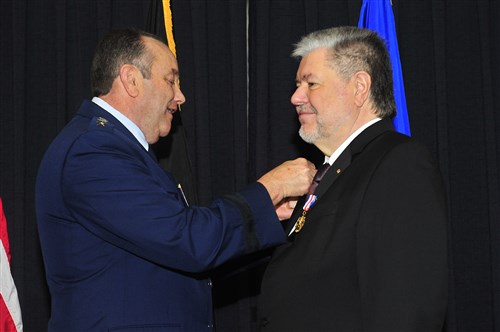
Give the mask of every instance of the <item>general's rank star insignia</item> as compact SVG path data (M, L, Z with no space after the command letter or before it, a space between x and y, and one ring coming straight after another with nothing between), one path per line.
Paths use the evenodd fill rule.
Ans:
M109 121L104 118L100 117L98 117L96 121L96 123L97 125L102 127L106 126L106 125L108 122Z

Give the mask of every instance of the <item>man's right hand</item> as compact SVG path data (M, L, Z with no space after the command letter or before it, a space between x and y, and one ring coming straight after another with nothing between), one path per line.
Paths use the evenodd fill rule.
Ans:
M281 202L284 198L301 196L307 193L309 187L316 172L314 164L303 158L298 158L298 159L287 161L265 174L258 180L268 191L273 203L275 206Z

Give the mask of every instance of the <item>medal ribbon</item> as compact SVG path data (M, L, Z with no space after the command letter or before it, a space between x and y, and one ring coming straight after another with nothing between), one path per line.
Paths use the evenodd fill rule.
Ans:
M303 207L303 211L308 212L310 209L315 203L317 199L317 196L313 194L310 194Z
M302 215L298 219L296 223L294 232L299 232L303 227L306 220L306 216L308 211L310 210L317 200L317 196L314 193L319 183L323 176L329 168L331 164L325 163L318 170L314 178L308 193L309 195L304 205Z

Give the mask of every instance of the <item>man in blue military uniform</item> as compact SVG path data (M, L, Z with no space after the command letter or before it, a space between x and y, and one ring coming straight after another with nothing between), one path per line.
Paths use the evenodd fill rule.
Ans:
M116 30L107 35L98 45L91 70L93 101L84 101L76 115L51 144L40 166L36 187L37 216L42 249L52 304L49 331L102 331L106 330L207 331L213 326L210 282L204 272L234 257L280 244L285 238L277 213L284 198L304 194L314 174L314 166L303 159L285 162L239 192L216 200L208 207L189 207L173 177L164 171L149 152L150 145L169 133L173 114L185 99L178 85L178 69L176 59L165 44L152 35L133 30Z

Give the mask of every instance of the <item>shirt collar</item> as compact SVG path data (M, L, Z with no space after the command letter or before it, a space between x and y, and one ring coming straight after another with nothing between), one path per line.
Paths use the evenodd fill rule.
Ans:
M113 116L129 130L144 148L148 151L149 149L149 145L146 140L144 133L140 129L140 128L127 117L100 98L98 97L93 97L92 102L93 102L102 108Z
M333 164L340 155L353 140L363 131L370 126L383 119L378 117L366 123L349 136L334 152L331 156L325 156L325 163L329 163L330 165L334 165Z

